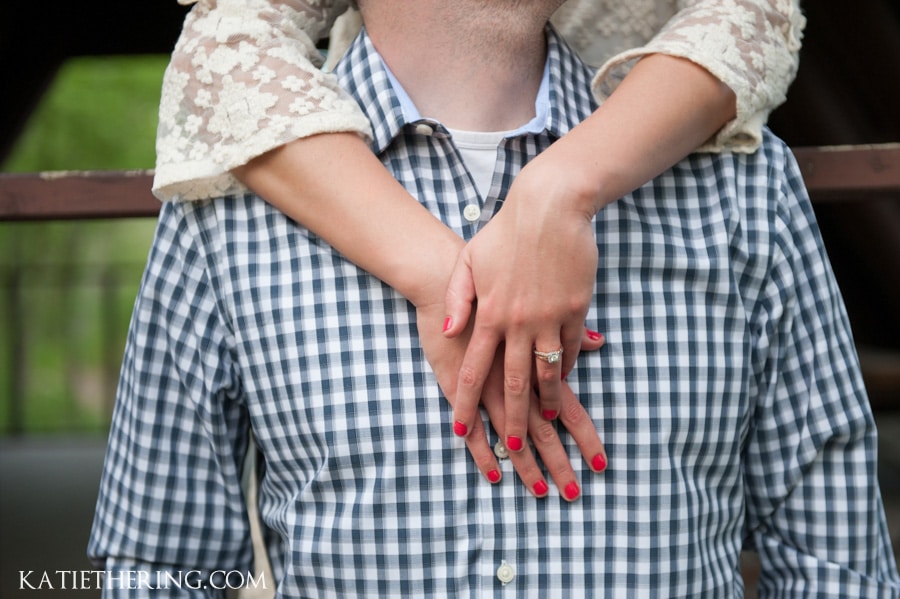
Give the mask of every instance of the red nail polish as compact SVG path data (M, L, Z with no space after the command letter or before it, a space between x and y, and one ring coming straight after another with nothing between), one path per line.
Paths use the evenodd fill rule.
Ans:
M467 426L463 423L459 421L455 421L453 425L453 430L454 434L460 437L465 437L468 431Z
M588 329L587 334L589 338L595 341L603 339L603 335L597 331L589 330Z
M566 485L564 491L565 497L570 501L574 500L578 498L580 494L580 490L576 482L571 482Z
M506 445L509 450L516 452L522 450L523 446L523 442L519 437L515 436L508 436Z
M595 472L601 472L605 470L607 466L607 461L602 454L596 454L592 460L592 467Z
M557 416L557 412L554 410L543 410L542 412L542 416L547 420L554 420Z
M497 470L492 470L487 473L487 477L490 482L492 483L496 483L500 480L501 476L499 471Z
M444 332L448 331L451 327L453 323L452 318L448 315L445 319L443 326L443 332Z
M544 496L548 491L548 486L546 482L542 480L540 480L534 485L533 489L534 493L538 496Z

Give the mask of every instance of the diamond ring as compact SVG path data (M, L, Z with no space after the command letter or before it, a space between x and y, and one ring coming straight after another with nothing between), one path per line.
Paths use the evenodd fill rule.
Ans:
M554 351L548 352L542 352L535 349L533 351L534 355L539 359L544 361L550 364L553 364L560 361L563 353L563 349L561 346L559 349Z

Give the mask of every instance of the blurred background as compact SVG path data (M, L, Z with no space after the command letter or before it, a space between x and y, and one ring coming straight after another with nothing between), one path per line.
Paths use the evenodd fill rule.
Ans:
M0 598L34 595L17 591L20 571L91 570L84 555L123 346L131 309L155 225L152 217L95 220L0 221ZM0 99L0 172L10 174L50 171L151 169L154 163L154 140L160 80L186 8L171 0L138 3L95 0L51 8L42 3L6 2L0 8L0 55L8 84ZM860 0L854 3L804 1L808 22L799 75L786 104L771 117L771 128L793 147L900 142L900 4L895 0ZM888 196L864 202L832 201L816 204L816 210L847 305L860 351L867 366L867 380L881 431L881 479L896 547L900 548L900 301L900 196ZM96 596L95 590L65 596Z

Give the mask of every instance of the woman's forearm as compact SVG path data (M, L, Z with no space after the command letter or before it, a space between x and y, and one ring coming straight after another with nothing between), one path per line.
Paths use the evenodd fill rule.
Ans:
M384 168L360 137L348 133L319 135L290 142L232 171L241 181L278 208L327 241L350 260L387 283L417 305L444 297L440 286L447 280L455 258L464 242L409 195ZM555 167L550 172L576 173L570 180L575 188L570 199L591 215L608 203L635 189L697 148L735 115L735 94L704 69L686 60L653 54L641 60L612 95L594 114L529 164L531 171L542 164L568 165L562 172Z
M356 134L320 134L295 141L269 152L232 171L242 182L276 207L321 237L351 261L388 284L417 306L443 300L449 275L464 241L419 204L391 175Z
M533 161L529 167L536 170L543 164L548 172L573 174L573 199L584 212L593 215L602 207L639 187L698 148L735 116L736 100L735 93L703 68L685 59L655 53L640 60L608 99L588 118ZM561 172L560 165L567 165Z

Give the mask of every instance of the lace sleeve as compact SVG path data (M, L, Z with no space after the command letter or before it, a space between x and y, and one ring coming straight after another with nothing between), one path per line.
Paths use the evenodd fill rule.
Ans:
M771 111L783 102L798 67L801 34L806 23L796 0L570 0L559 16L574 33L573 43L597 51L589 60L601 57L595 64L602 64L593 83L594 93L601 101L611 93L638 59L648 54L659 53L686 58L704 67L733 90L737 97L737 116L721 130L701 151L754 151L761 142L761 131ZM590 28L582 23L590 16L594 18Z
M333 76L320 71L321 57L313 42L326 34L337 16L347 8L347 0L198 0L188 15L163 80L157 139L157 163L153 192L161 199L202 199L245 190L228 171L288 141L320 133L348 131L370 136L370 125L354 101L338 86ZM183 4L191 4L193 0L178 0Z

